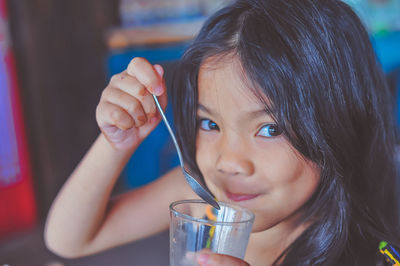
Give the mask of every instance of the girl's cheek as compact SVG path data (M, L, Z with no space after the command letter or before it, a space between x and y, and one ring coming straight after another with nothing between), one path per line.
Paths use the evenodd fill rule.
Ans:
M196 143L196 161L201 170L202 166L208 166L212 163L212 159L215 155L215 150L214 139L211 133L203 133L200 131L197 136Z
M210 150L208 149L204 149L200 147L197 150L196 161L199 168L203 175L207 175L207 173L210 169L211 165L211 160L210 155L211 157Z
M211 146L199 145L197 146L196 155L196 161L199 168L208 186L212 186L212 184L216 181L212 179L214 175L212 173L215 166L214 160L215 156L215 153Z
M206 159L207 157L205 153L206 153L206 151L201 145L197 145L196 150L196 162L200 170L205 177L206 173L206 165L208 164Z

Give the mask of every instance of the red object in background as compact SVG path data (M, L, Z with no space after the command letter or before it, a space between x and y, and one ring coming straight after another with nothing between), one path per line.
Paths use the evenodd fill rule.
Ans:
M0 214L0 239L18 232L26 230L35 226L37 221L37 212L28 149L23 120L15 63L9 41L6 0L0 0L0 108Z

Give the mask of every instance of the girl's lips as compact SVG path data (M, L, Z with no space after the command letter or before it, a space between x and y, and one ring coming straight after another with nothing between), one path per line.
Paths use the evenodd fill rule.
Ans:
M227 192L226 191L226 196L231 200L237 202L250 200L255 198L260 194L238 194Z

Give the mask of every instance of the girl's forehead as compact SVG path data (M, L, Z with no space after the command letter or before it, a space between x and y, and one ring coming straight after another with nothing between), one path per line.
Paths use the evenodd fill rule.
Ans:
M201 72L210 74L215 72L216 71L223 71L234 72L237 74L244 74L244 71L241 63L238 57L239 56L237 56L231 53L227 53L229 54L223 54L210 56L203 60L203 61L200 66L200 70L199 73Z
M219 57L210 57L200 66L198 78L198 86L199 100L200 102L214 100L219 102L228 100L233 101L240 106L247 105L264 106L270 102L264 94L262 94L260 89L256 89L254 84L249 80L239 60L236 56L229 56Z

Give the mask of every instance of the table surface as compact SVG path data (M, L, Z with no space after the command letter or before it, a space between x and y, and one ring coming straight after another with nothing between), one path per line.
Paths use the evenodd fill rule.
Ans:
M23 266L27 265L32 266L108 266L112 265L125 266L137 265L156 266L169 266L169 237L168 230L146 239L114 248L100 253L85 257L76 259L65 259L58 256L49 251L45 246L43 238L43 226L28 232L23 233L9 240L0 242L0 265L7 264L11 266Z

